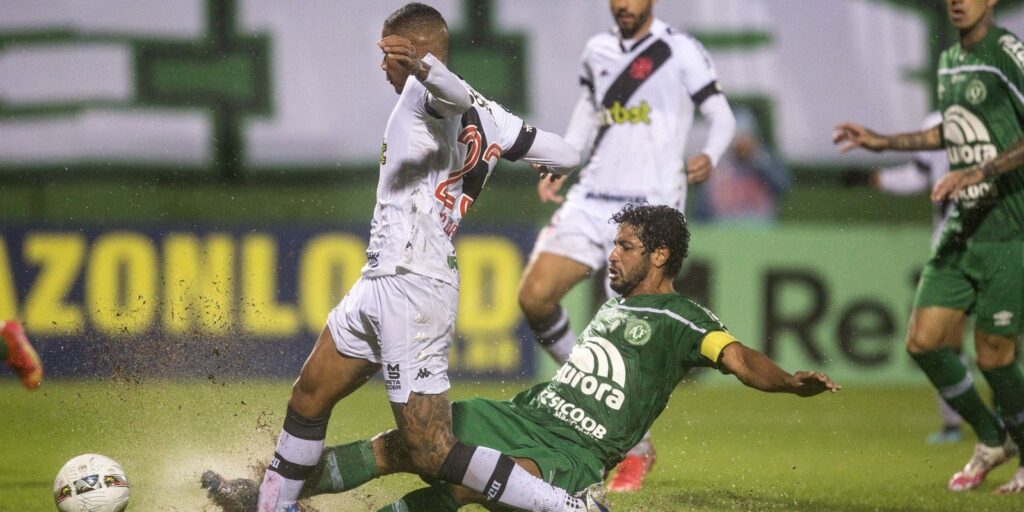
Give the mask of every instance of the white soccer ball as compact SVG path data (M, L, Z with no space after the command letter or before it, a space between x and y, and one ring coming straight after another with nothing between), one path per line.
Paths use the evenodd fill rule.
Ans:
M130 493L130 485L120 464L106 456L95 454L83 454L69 460L59 471L54 482L54 497L58 510L62 512L123 512L127 507Z

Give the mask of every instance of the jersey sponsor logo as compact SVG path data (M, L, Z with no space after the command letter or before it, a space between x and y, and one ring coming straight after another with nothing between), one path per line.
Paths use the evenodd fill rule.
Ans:
M651 336L652 330L648 322L641 319L630 319L627 323L625 328L624 335L625 340L632 345L639 346L646 344L649 340Z
M583 409L565 399L549 388L541 392L538 396L538 400L541 405L548 407L553 416L572 425L575 429L596 439L603 439L607 432L607 428L595 420Z
M987 90L983 82L978 79L973 79L968 85L965 91L965 97L967 101L974 105L977 105L983 102L987 96Z
M614 410L620 410L625 400L624 388L626 377L625 363L617 348L609 341L601 337L592 336L584 338L582 345L578 345L573 349L568 362L559 369L553 380L577 389L587 396L591 396Z
M379 161L381 166L386 165L387 158L386 157L387 145L386 140L382 140L380 152L380 156Z
M979 200L983 198L995 195L995 188L991 182L984 182L965 187L959 191L956 197L957 203L966 208L973 208L977 205Z
M1008 326L1011 324L1014 315L1012 312L1004 310L993 314L993 322L995 326L1003 327Z
M1009 34L1001 36L998 40L998 43L1007 54L1008 54L1021 70L1024 70L1024 44L1014 36Z
M991 137L987 128L979 117L962 106L952 105L943 114L943 133L946 143L947 155L952 166L966 166L979 164L996 157L998 153L996 146L991 143Z
M603 122L605 126L616 124L641 124L650 125L651 121L650 117L651 109L645 99L638 106L630 107L623 106L619 101L615 101L610 107L603 110Z

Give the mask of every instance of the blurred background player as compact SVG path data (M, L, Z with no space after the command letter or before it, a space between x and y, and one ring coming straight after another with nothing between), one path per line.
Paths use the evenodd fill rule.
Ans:
M1015 344L1024 324L1024 243L1024 139L1024 44L1015 35L993 23L994 0L947 0L948 13L959 34L959 43L943 52L938 65L938 100L944 123L923 131L889 136L880 135L852 122L839 125L834 139L846 151L859 146L871 150L936 150L945 147L952 170L935 185L932 194L933 201L953 200L956 205L922 274L907 335L907 349L949 405L971 426L980 439L969 462L947 482L949 490L962 491L978 488L990 470L1018 454L1017 445L1024 444L1024 373L1015 360ZM975 316L975 340L978 366L992 389L1005 422L1005 429L995 414L983 403L974 385L971 373L948 345L970 311ZM997 489L998 493L1019 493L1024 487L1024 467L1019 466L1012 479Z
M384 366L384 382L400 436L417 473L487 493L489 501L515 508L550 512L588 510L591 498L576 498L517 467L511 459L492 449L463 444L452 435L447 371L458 301L458 267L452 241L461 220L477 197L499 158L527 161L569 173L578 163L578 153L558 136L536 130L500 106L480 96L445 67L448 53L448 29L444 18L432 7L412 2L392 13L384 23L379 48L385 52L381 68L400 97L387 123L381 154L377 200L363 275L329 315L326 324L294 384L276 450L259 489L259 512L297 512L296 502L304 482L321 456L329 418L336 403L358 389ZM223 492L215 475L207 474L202 483L214 493ZM340 462L349 469L363 454L349 451Z
M653 16L653 0L610 0L610 9L617 27L590 38L582 52L581 91L564 138L587 157L578 183L569 192L566 200L539 235L520 284L519 303L527 321L538 341L560 365L566 361L577 342L561 300L571 288L604 266L616 231L607 219L629 202L684 206L687 184L704 182L726 150L734 133L735 119L720 87L709 55L698 41ZM656 456L646 436L619 468L608 488L613 491L637 491ZM684 160L685 141L692 124L695 107L710 123L704 151ZM565 180L540 180L537 190L542 201L563 202L558 193Z
M884 192L899 195L910 195L929 191L944 176L949 172L949 160L944 150L932 150L915 152L911 161L901 165L879 169L868 175L871 185ZM955 443L963 439L962 418L938 394L937 402L942 424L939 430L928 435L925 441L929 444ZM953 201L942 201L933 205L933 229L932 248L938 243L946 218L952 210ZM964 325L953 329L947 344L958 356L964 364L968 365L968 358L963 352ZM931 112L922 123L921 130L928 130L941 125L942 117L941 112ZM961 324L967 323L965 314Z
M693 192L693 220L751 227L765 227L774 225L777 218L779 202L792 185L792 180L788 169L771 148L767 147L755 118L749 109L741 107L735 111L736 125L735 136L728 150L702 187Z
M605 469L613 467L644 434L664 410L670 396L691 367L711 367L735 376L744 384L760 391L789 393L804 397L841 390L824 372L804 371L789 374L760 352L738 342L713 313L676 292L672 284L689 250L689 233L683 213L668 206L627 206L613 216L618 227L608 264L611 286L620 296L606 301L580 336L583 342L549 382L538 384L505 401L477 398L453 402L454 431L461 439L499 448L535 475L551 475L553 483L575 492L601 482ZM326 449L303 491L308 496L352 490L373 479L398 472L417 473L396 430L391 430L372 438ZM485 503L484 497L461 487L437 483L410 493L378 512L456 511L466 503ZM366 455L352 462L361 466L359 479L347 479L340 455L356 450ZM254 482L240 479L228 484L252 490ZM610 361L604 372L595 361Z
M18 321L12 320L0 321L0 335L3 339L3 343L0 343L0 359L18 375L23 385L30 390L34 390L40 386L43 375L43 367L40 359L24 332L22 325Z

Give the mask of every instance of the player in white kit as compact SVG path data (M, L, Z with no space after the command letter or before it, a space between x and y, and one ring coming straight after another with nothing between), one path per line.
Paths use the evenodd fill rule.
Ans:
M400 96L387 124L381 150L379 182L366 263L359 280L331 313L293 388L277 449L259 488L258 507L259 512L296 511L302 485L321 457L329 417L336 403L354 391L381 369L399 433L417 473L425 477L463 485L484 494L492 502L519 509L545 511L607 510L589 493L576 498L525 471L510 458L494 450L460 443L452 434L447 357L453 338L458 295L458 267L452 240L463 217L476 199L498 159L523 159L557 173L569 173L578 163L578 152L559 137L533 128L497 104L482 97L445 67L448 47L447 25L439 13L427 5L411 3L395 12L385 22L380 46L384 53L382 68ZM231 502L231 490L219 476L208 472L202 480L216 503ZM338 453L341 468L338 477L351 482L364 478L343 461L365 456L362 445L354 445L347 453Z
M572 287L604 266L613 245L615 229L607 220L627 203L665 204L684 210L687 184L704 182L727 149L735 131L735 119L717 81L717 74L708 53L696 39L653 17L651 0L610 0L610 7L617 27L592 37L584 47L580 76L581 92L565 136L586 158L578 183L569 190L566 200L539 235L520 286L519 303L538 342L562 365L577 341L560 302ZM637 491L655 456L647 437L621 463L608 489L616 491ZM710 122L703 151L686 159L683 153L696 108ZM558 191L565 179L553 181L542 180L537 187L542 201L563 202Z

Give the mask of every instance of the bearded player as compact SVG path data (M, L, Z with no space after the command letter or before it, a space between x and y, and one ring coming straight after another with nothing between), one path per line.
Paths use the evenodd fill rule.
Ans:
M329 418L337 404L384 368L384 383L397 426L397 437L406 449L407 460L420 475L455 483L485 494L490 502L513 508L549 512L604 510L589 494L575 497L518 467L512 459L491 448L466 444L452 434L447 356L453 340L458 296L458 266L452 240L462 219L476 201L499 158L520 159L568 174L578 162L578 153L558 136L535 129L497 104L482 97L444 66L449 49L446 20L433 8L413 2L394 12L384 23L379 47L384 53L381 68L399 96L386 126L381 153L379 182L367 256L361 277L328 316L326 324L293 386L277 448L259 488L258 512L293 512L303 484L321 457ZM234 497L213 472L203 475L203 483L220 504ZM345 468L357 468L364 454L350 450L338 458ZM254 509L247 502L242 512Z
M688 251L689 234L683 214L669 206L628 205L612 217L619 224L607 265L611 286L620 296L606 302L580 336L581 342L550 382L539 384L506 401L477 398L452 403L454 434L465 441L491 446L515 458L522 468L574 493L603 480L605 472L617 464L663 412L672 392L691 367L711 367L735 376L746 385L765 392L784 392L806 397L841 389L824 373L805 371L789 374L759 352L739 343L712 312L675 292L672 284ZM326 449L304 489L306 495L349 491L377 477L398 472L417 473L397 431L391 430L370 439ZM379 512L452 512L467 503L484 503L485 497L461 487L439 482L412 492ZM228 483L238 488L254 488L254 481L236 480ZM341 456L355 451L365 456L355 461Z
M950 491L965 491L978 488L992 469L1018 455L1018 446L1024 443L1024 373L1015 360L1015 343L1024 325L1024 198L1024 44L1012 33L994 24L993 13L997 0L946 0L950 19L959 33L959 43L942 52L938 72L938 106L944 120L941 125L918 132L884 136L853 123L838 125L835 140L846 151L858 146L872 151L893 150L912 151L946 149L951 171L933 187L932 201L954 200L955 205L919 281L907 337L907 350L945 400L973 429L979 440L968 463L947 482ZM967 314L974 314L977 363L995 396L1003 422L982 401L974 385L971 372L949 346ZM1024 466L1019 466L1010 481L996 489L996 493L1018 493L1024 490Z
M617 27L590 38L583 51L580 75L581 92L564 138L587 157L578 182L568 193L566 200L539 235L520 285L519 304L537 340L559 364L564 363L577 342L561 300L574 286L603 267L616 231L606 220L626 203L666 204L684 209L687 184L704 182L729 146L735 127L734 116L718 84L716 72L709 55L698 41L653 16L653 0L610 0L610 8ZM609 485L611 491L639 491L644 477L656 459L647 435L622 463ZM706 141L701 152L684 160L684 147L697 109L710 124ZM540 180L538 189L541 201L563 202L559 192L565 180Z

